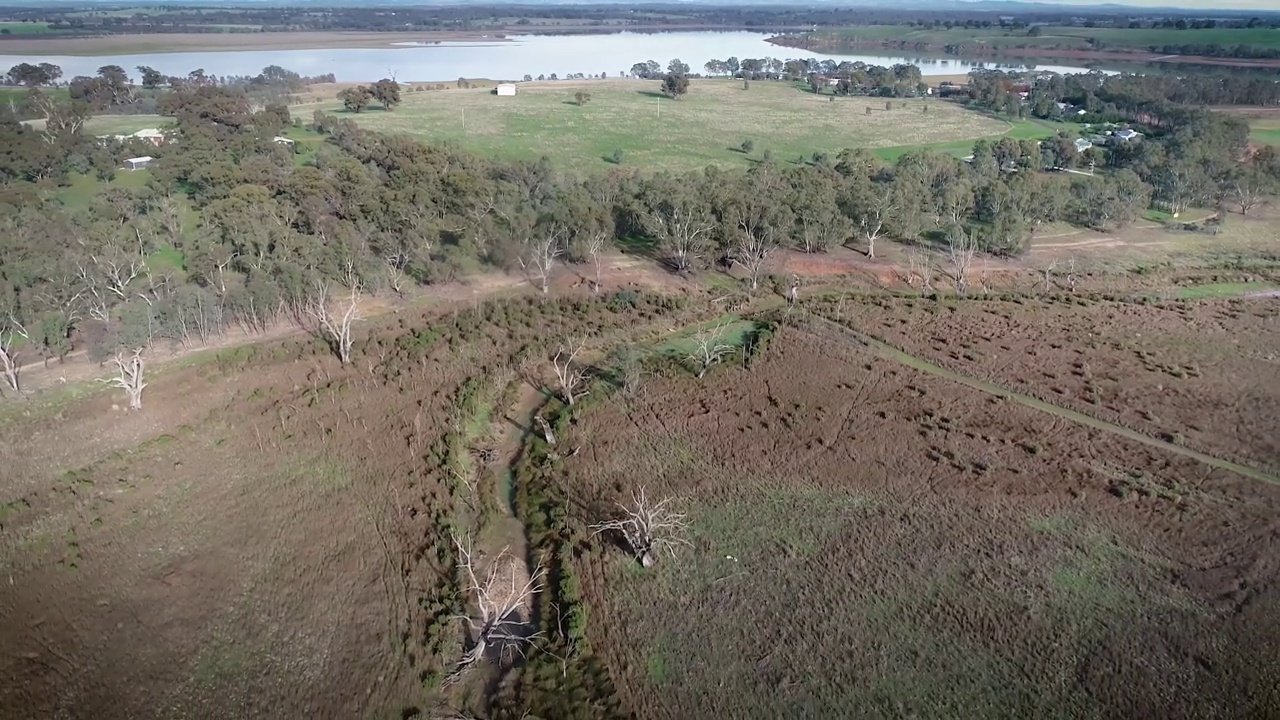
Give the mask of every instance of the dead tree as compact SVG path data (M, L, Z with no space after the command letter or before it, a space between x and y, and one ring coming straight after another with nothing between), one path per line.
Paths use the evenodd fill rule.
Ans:
M913 245L908 251L908 259L912 282L918 277L920 285L920 291L922 295L933 290L932 283L935 267L932 253L927 249L920 249Z
M756 233L743 232L735 249L733 259L747 269L750 289L754 293L758 288L760 274L777 248L779 244L771 238L763 237Z
M522 652L521 647L535 636L520 633L521 627L526 621L521 612L531 605L533 596L543 590L546 573L541 566L535 567L526 580L521 579L522 561L511 555L505 547L491 562L482 581L477 572L475 559L470 544L455 536L454 541L458 551L458 565L470 609L469 615L458 616L468 624L471 645L453 671L445 678L443 685L447 687L461 679L467 671L483 660L491 648L497 648L501 655L511 651Z
M543 294L547 294L549 290L549 279L556 262L564 253L564 241L567 236L567 229L557 223L544 230L542 237L528 242L528 261L523 257L519 258L519 262L523 270L539 281L539 288Z
M599 293L601 285L601 255L605 248L609 235L604 231L596 231L591 233L585 238L583 246L594 267L594 281L592 285L592 293Z
M104 380L108 385L124 390L129 399L129 410L138 410L142 409L142 393L146 386L144 378L145 363L142 357L143 348L137 348L130 353L122 349L117 351L113 358L108 359L108 362L116 367L118 376Z
M1056 267L1056 262L1051 262L1042 269L1042 292L1047 295L1051 290L1054 283L1053 278L1053 273Z
M948 245L952 271L952 278L959 296L964 298L967 293L968 272L976 252L977 246L976 240L962 228L956 226L948 235Z
M534 420L543 431L545 441L548 445L553 446L556 444L556 439L550 424L541 413L534 415Z
M794 305L798 302L799 296L800 280L799 275L793 274L790 281L787 292L787 301L789 305Z
M693 547L685 537L688 529L684 514L672 511L669 507L675 498L669 497L657 503L649 502L645 489L641 487L632 494L632 507L617 502L622 517L592 525L595 534L617 532L642 566L648 568L655 564L657 555L664 552L674 558L678 547Z
M585 345L586 339L584 338L575 345L572 340L568 340L560 346L552 360L553 369L559 385L561 398L567 405L572 406L579 393L577 391L587 379L587 372L583 367L575 362ZM580 395L586 395L585 391Z
M24 326L11 315L8 323L0 327L0 373L4 376L5 382L14 393L22 395L19 380L20 365L15 347L18 338L25 340L30 339Z
M1068 266L1066 278L1069 292L1074 293L1077 287L1078 281L1078 277L1076 273L1076 259L1073 255L1068 258Z
M349 289L349 296L344 310L339 314L333 312L330 307L327 282L317 281L313 290L307 297L304 311L311 324L311 331L325 341L343 365L350 363L352 344L352 324L360 318L358 303L362 285L358 280L352 279Z
M721 342L720 338L724 335L727 326L727 322L722 322L709 329L705 328L696 333L693 339L694 349L687 358L700 368L697 377L702 378L711 367L721 362L725 356L732 352L734 346Z

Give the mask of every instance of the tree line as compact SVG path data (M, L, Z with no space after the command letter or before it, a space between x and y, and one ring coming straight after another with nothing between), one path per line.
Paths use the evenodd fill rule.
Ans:
M327 31L339 30L400 31L518 28L568 21L605 30L616 29L618 25L651 27L716 26L765 29L794 26L913 25L924 27L1022 27L1033 24L1044 24L1124 27L1129 24L1181 23L1185 27L1201 24L1203 12L1168 10L1149 13L1119 12L1102 9L1045 7L1019 11L1012 20L1002 16L1002 10L958 7L939 10L904 8L842 8L777 5L745 6L648 4L638 5L584 4L580 5L512 6L479 5L416 7L402 5L392 8L372 6L350 7L216 7L186 8L179 6L138 8L133 14L86 14L73 7L0 7L0 19L48 24L55 32L71 35L146 33ZM1213 20L1218 27L1247 25L1243 17L1236 21ZM1268 25L1256 17L1250 27Z
M361 129L350 120L316 112L310 125L327 140L304 167L272 139L295 121L282 103L258 107L244 87L188 84L164 94L159 111L174 118L173 143L145 150L155 157L146 186L135 189L108 184L82 207L61 203L55 188L86 168L109 180L121 158L139 149L85 137L73 124L50 137L9 120L0 124L0 338L9 338L6 351L57 359L77 345L100 357L161 342L199 343L233 326L259 330L284 317L304 317L334 291L405 293L415 286L448 280L476 264L523 273L544 290L559 263L571 261L598 267L599 256L618 238L648 238L657 258L679 273L715 265L741 268L753 288L766 280L770 261L783 247L814 253L847 244L875 257L878 242L890 238L912 244L931 263L957 244L973 253L1017 254L1040 223L1065 221L1109 231L1132 221L1156 198L1232 202L1250 192L1264 196L1280 173L1274 152L1240 165L1245 140L1205 111L1186 110L1174 125L1127 152L1113 151L1109 167L1094 177L1041 172L1043 148L1032 141L979 142L970 163L927 151L910 152L891 165L858 148L784 163L769 159L745 171L715 167L678 175L617 167L600 176L583 177L543 161L511 162Z

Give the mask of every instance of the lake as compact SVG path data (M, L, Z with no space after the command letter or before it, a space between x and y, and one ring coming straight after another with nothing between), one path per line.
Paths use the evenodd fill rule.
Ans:
M450 81L462 77L517 81L525 75L607 74L612 78L629 70L634 63L655 60L665 66L671 58L680 58L698 73L710 59L775 57L782 59L798 57L855 61L887 66L897 63L917 64L924 75L963 74L976 67L1084 72L1083 68L1047 65L1027 65L956 59L928 59L886 55L831 55L772 45L765 41L771 34L750 32L678 32L649 34L625 32L613 34L552 36L544 35L512 35L512 41L445 43L421 46L403 45L372 49L348 48L304 50L246 50L203 52L177 52L94 56L0 55L0 64L51 62L63 68L65 80L78 75L94 75L99 67L115 63L135 75L137 65L150 66L167 75L184 75L199 68L212 75L255 75L268 65L277 65L309 77L332 73L338 81L367 82L390 76L402 81Z

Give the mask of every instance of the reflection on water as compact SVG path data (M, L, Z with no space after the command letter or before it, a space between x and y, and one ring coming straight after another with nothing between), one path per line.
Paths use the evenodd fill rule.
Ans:
M450 81L460 77L517 80L525 76L587 74L614 77L627 72L634 63L655 60L664 66L671 58L680 58L698 73L710 59L774 57L781 59L798 57L855 61L887 66L897 63L917 63L925 75L965 73L976 67L1008 69L1039 69L1079 73L1083 68L965 60L960 58L917 58L889 55L833 55L768 44L766 33L740 32L676 32L651 34L626 32L607 34L552 36L513 36L511 41L388 43L387 47L366 49L346 48L307 50L238 50L215 52L178 52L88 57L20 55L0 56L0 64L52 62L63 68L65 78L94 74L102 65L119 65L135 76L139 64L152 67L167 75L184 75L198 68L212 75L255 75L268 65L278 65L308 77L333 73L339 81L370 81L390 76L402 81Z

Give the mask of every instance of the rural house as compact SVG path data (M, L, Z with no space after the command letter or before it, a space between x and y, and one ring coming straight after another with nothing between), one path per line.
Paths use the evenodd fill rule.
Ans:
M295 141L289 138L281 136L276 136L272 139L274 143L288 147L292 149L295 145Z
M1075 141L1076 153L1081 153L1093 147L1093 143L1086 139L1080 138Z
M1130 129L1126 128L1115 133L1114 136L1117 140L1124 142L1128 142L1137 140L1141 138L1142 134Z
M165 144L167 139L164 133L160 130L156 128L146 128L131 134L125 135L103 136L104 137L110 137L122 143L132 140L143 140L154 146L158 147Z
M512 83L502 83L496 86L496 94L500 96L516 96L516 85Z
M143 156L141 157L131 158L124 161L125 168L129 170L136 170L148 167L153 158L149 156Z

